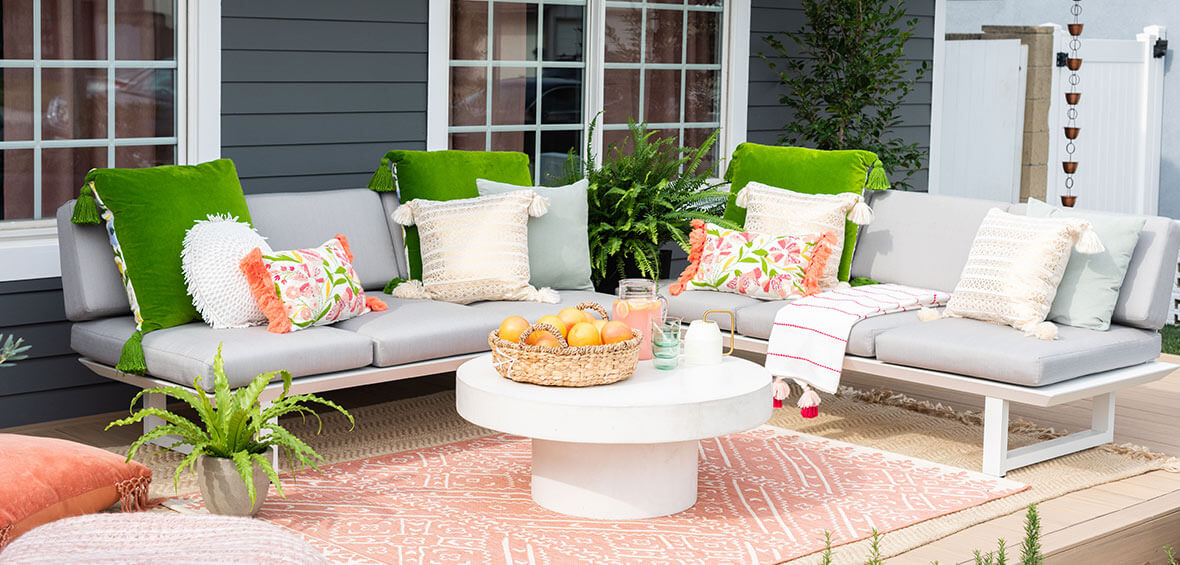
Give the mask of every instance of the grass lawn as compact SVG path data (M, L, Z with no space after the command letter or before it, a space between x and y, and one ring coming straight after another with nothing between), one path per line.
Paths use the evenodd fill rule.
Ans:
M1162 352L1168 354L1180 354L1180 326L1174 325L1166 325L1161 329L1162 339Z

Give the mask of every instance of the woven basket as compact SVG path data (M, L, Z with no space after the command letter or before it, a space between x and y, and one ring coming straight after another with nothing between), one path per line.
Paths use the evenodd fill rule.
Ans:
M632 338L625 341L606 345L570 347L555 326L547 324L534 324L521 334L518 342L512 342L499 338L497 329L490 332L488 339L493 358L493 365L501 376L514 381L553 386L581 387L614 383L628 378L636 369L642 334L632 328ZM560 343L560 347L545 347L525 344L525 340L536 331L545 331L553 335ZM581 310L594 310L607 320L607 312L601 305L591 302L582 302L575 307Z

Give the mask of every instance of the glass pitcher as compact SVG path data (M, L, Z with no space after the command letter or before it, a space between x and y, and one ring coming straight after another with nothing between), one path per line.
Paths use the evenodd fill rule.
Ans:
M648 360L652 358L651 338L653 323L660 324L665 314L664 299L658 292L658 282L646 279L624 279L619 282L617 298L613 305L612 320L620 321L641 332L643 336L639 351L639 360Z

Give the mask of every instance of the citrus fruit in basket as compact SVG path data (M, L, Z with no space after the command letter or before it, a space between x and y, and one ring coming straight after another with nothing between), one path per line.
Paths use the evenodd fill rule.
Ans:
M537 336L536 342L531 344L543 347L551 347L553 348L561 346L555 337L547 332L536 332L532 335Z
M556 316L563 321L570 328L579 323L591 321L586 313L574 307L565 307Z
M585 322L581 322L574 325L569 331L567 337L567 341L571 347L598 345L602 345L602 339L598 330L593 323Z
M546 315L537 320L537 324L550 324L559 330L564 338L565 337L571 324L568 324L556 315Z
M498 334L500 338L514 343L518 341L520 336L530 325L527 319L520 316L512 316L503 320L499 327Z
M617 321L611 321L603 325L601 332L600 331L603 344L610 344L622 342L632 338L632 330L627 324Z

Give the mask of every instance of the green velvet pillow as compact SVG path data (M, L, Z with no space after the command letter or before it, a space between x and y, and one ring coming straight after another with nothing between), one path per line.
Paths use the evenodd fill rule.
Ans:
M72 221L80 223L105 223L133 312L137 321L137 330L124 346L117 369L129 373L143 374L145 370L140 343L143 333L184 324L201 319L188 294L181 266L181 252L186 231L212 214L224 214L249 223L250 216L234 164L228 158L190 166L164 166L142 169L94 169L86 176Z
M861 194L866 189L888 189L889 185L882 164L875 153L857 150L826 151L796 147L767 146L751 143L742 143L735 149L724 178L731 183L731 193L723 218L744 226L746 209L735 204L736 194L751 181L809 194L835 194L849 192ZM846 221L844 244L838 278L847 282L857 235L857 225Z
M416 199L440 201L479 197L475 179L480 178L527 187L532 185L528 155L518 152L461 151L457 150L429 151L394 150L387 152L369 184L369 188L379 192L398 191L401 203ZM410 226L404 228L410 279L420 280L422 271L419 235L416 227Z

